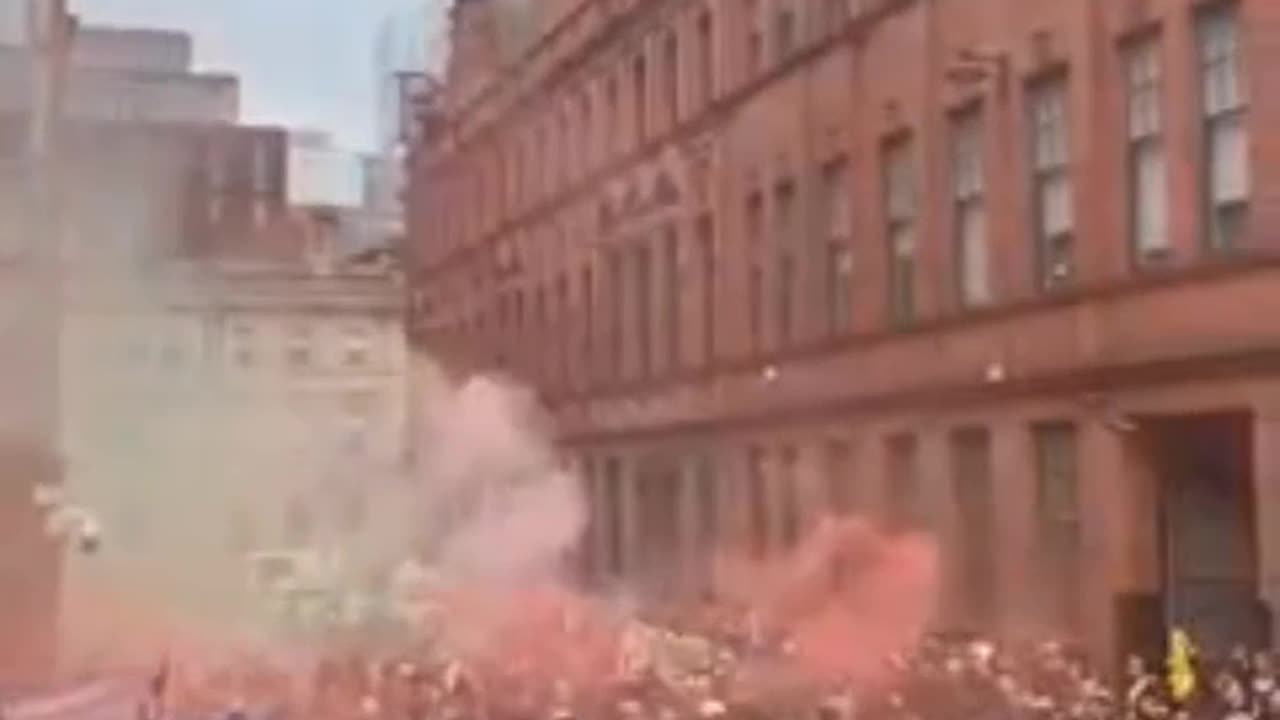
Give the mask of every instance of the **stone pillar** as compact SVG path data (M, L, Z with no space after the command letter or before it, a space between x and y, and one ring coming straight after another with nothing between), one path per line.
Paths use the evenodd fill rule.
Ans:
M1159 531L1159 487L1147 440L1141 430L1125 431L1095 420L1087 420L1081 424L1080 461L1080 498L1083 540L1082 557L1082 610L1087 642L1098 657L1116 659L1117 633L1123 631L1117 602L1124 597L1157 596L1161 589L1162 565Z
M1273 642L1280 642L1280 624L1277 620L1280 615L1280 397L1268 397L1267 401L1255 409L1254 446L1254 466L1256 525L1258 534L1260 594L1272 613Z
M1035 549L1037 540L1035 521L1036 493L1036 467L1032 436L1021 417L1016 416L997 420L990 425L991 441L991 467L993 494L996 499L996 544L998 555L997 568L999 607L1002 634L1015 638L1038 621L1034 590L1037 586Z

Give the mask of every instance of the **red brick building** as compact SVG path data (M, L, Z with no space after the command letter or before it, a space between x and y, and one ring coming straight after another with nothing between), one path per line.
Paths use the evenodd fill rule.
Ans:
M1192 624L1208 644L1269 633L1270 608L1280 609L1280 334L1270 312L1280 308L1280 135L1280 85L1266 70L1279 59L1280 5L1270 0L893 0L591 1L555 4L516 48L495 16L499 2L454 2L454 57L432 134L413 156L414 339L465 369L503 367L544 389L565 444L580 461L594 514L583 557L588 579L664 589L698 586L711 548L729 542L769 555L792 543L819 512L865 513L891 527L923 526L938 534L947 559L942 624L988 627L1012 634L1073 631L1102 653L1158 632L1164 617Z

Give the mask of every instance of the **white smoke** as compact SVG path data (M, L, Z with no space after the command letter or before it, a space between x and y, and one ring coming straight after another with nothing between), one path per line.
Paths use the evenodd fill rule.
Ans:
M451 581L466 584L505 585L543 581L555 576L585 525L585 508L576 477L559 462L533 393L502 377L476 376L455 384L430 359L419 357L412 363L419 423L415 452L418 459L417 471L427 509L428 552L442 574Z

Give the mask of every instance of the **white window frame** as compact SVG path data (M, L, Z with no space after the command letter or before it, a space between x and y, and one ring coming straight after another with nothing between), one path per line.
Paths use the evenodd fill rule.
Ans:
M889 250L890 268L889 281L889 312L895 325L906 325L914 322L917 311L916 286L918 243L917 235L918 203L915 173L913 165L913 140L909 135L887 141L883 149L886 234Z
M1140 264L1157 261L1166 256L1171 247L1169 215L1169 191L1166 155L1163 134L1163 80L1162 43L1159 35L1152 34L1138 39L1123 48L1126 79L1126 106L1131 247L1136 261Z
M1042 289L1053 289L1073 282L1076 273L1075 240L1076 229L1073 180L1071 171L1069 110L1069 75L1061 74L1040 80L1029 89L1029 114L1031 126L1032 184L1035 203L1035 231L1039 281Z
M960 303L967 308L979 307L992 302L990 237L987 219L983 131L985 126L982 107L973 107L956 116L953 124L952 185L955 230L956 276Z
M1251 191L1247 120L1247 101L1240 48L1242 27L1237 6L1223 5L1207 12L1200 17L1198 25L1198 44L1202 110L1205 136L1205 165L1207 235L1210 247L1219 251L1232 249L1240 240L1241 224L1246 221Z

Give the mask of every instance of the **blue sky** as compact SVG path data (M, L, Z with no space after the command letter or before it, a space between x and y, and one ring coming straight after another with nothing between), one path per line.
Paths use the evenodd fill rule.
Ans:
M386 18L415 5L426 4L438 18L449 0L71 0L75 11L88 23L182 29L193 34L197 64L200 68L234 72L242 78L242 111L246 121L284 124L288 126L328 130L346 147L369 148L375 138L377 95L374 49L379 28ZM441 37L438 20L431 41L438 44Z

